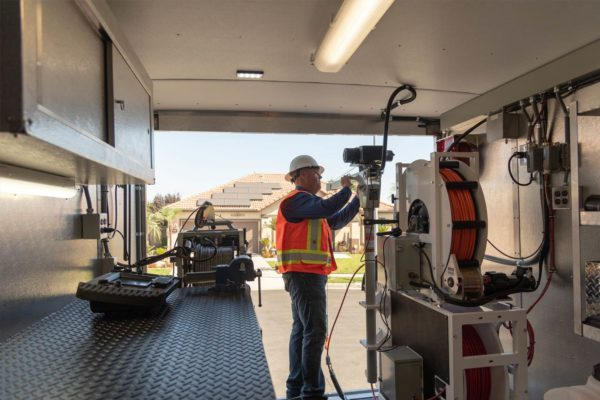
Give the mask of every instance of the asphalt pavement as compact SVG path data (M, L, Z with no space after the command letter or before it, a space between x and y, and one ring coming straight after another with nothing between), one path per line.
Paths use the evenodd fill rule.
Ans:
M274 387L278 397L285 397L285 383L288 372L288 344L291 327L291 312L289 295L284 290L281 275L274 271L262 257L253 255L254 267L262 270L263 276L261 280L262 298L262 307L258 307L258 282L249 282L258 321L262 331L263 343ZM336 376L344 391L358 390L371 388L365 379L366 359L366 352L359 340L366 338L365 310L358 302L364 300L364 293L360 289L360 284L353 284L349 290L332 336L330 351L330 355ZM345 292L346 284L328 284L328 301L329 328L330 330ZM326 378L326 393L335 393L323 355L322 367Z

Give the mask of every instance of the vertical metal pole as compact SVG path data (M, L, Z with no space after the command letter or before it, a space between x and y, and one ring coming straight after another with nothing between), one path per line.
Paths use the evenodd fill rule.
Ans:
M579 170L578 107L577 102L572 102L569 107L570 117L570 152L571 174L571 183L570 187L571 197L572 251L573 298L574 316L574 330L576 334L583 335L584 306L585 302L583 287L583 281L580 240L580 213Z
M366 373L368 383L377 383L377 362L376 339L376 304L375 300L376 290L376 268L375 253L376 245L375 224L365 225L365 269L366 321L367 339L366 343L367 353L367 369ZM364 216L365 220L373 220L376 218L375 211L373 207L364 208Z

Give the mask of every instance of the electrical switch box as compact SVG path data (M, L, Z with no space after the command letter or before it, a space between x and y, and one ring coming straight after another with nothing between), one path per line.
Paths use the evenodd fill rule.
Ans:
M81 217L81 229L82 227L81 238L84 239L99 239L103 238L107 234L102 232L102 229L108 227L108 218L106 213L93 213L91 214L83 214Z

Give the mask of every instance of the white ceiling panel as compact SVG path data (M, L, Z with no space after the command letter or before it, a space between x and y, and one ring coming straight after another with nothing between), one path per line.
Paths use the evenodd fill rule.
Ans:
M154 83L154 107L158 110L272 111L377 115L394 88L402 83L410 83L418 89L418 100L402 109L394 110L397 115L437 116L476 96L499 86L600 38L600 0L397 0L343 69L335 74L321 73L309 61L342 1L335 0L108 0L109 5ZM259 69L265 71L264 80L248 82L235 79L236 69Z
M393 87L315 83L259 81L213 81L209 80L181 81L165 81L159 80L154 82L155 104L156 109L165 110L192 110L297 112L354 114L379 116L381 111L385 107ZM426 90L420 90L416 100L396 110L398 114L421 116L436 116L447 108L459 105L473 97L471 94Z

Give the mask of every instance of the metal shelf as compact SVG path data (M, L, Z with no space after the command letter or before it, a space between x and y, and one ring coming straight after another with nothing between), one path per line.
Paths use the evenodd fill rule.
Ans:
M585 226L600 226L600 211L580 211L580 225Z

